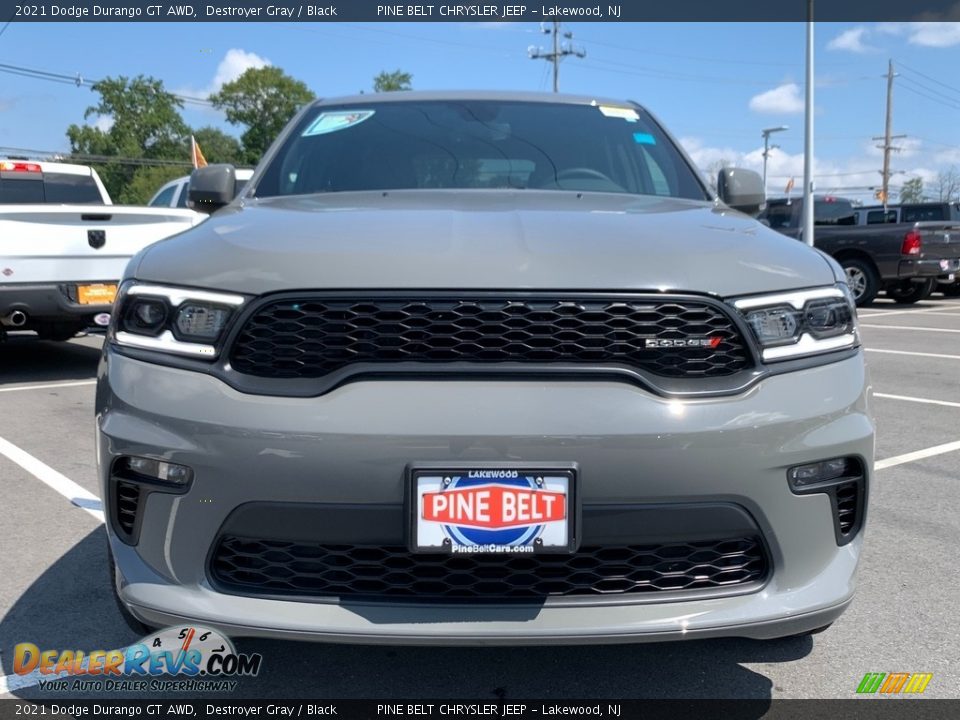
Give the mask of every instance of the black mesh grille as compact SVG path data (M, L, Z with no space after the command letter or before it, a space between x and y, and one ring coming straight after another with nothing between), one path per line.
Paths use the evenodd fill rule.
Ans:
M612 364L640 368L661 376L677 378L716 377L730 375L749 366L749 354L739 331L727 314L710 303L694 300L639 300L538 298L411 299L308 297L278 300L262 306L246 320L230 351L231 366L242 374L277 378L317 378L355 363L446 362L502 363L515 362ZM652 347L651 340L674 341L679 347Z
M114 514L116 526L129 536L133 534L135 528L141 493L139 485L121 481L117 481L115 486L114 497Z
M849 535L854 528L858 526L858 497L860 490L860 482L852 482L837 487L836 493L837 513L837 518L840 534L844 536Z
M381 598L415 598L419 600L532 600L555 596L610 596L668 591L719 588L758 581L767 574L767 560L759 538L740 538L717 541L647 545L586 547L571 555L481 555L411 554L405 547L329 545L263 540L226 536L219 541L210 564L213 577L222 588L245 594L290 594L306 596Z

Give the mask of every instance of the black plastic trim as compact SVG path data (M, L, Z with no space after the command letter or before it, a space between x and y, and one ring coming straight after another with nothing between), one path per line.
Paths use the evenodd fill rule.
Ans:
M816 484L806 488L795 488L790 484L789 475L787 480L792 492L797 495L825 494L829 497L836 542L838 546L843 546L851 542L859 533L865 523L869 480L864 459L860 456L851 456L847 459L856 461L859 466L859 473L846 475ZM855 485L857 490L855 523L845 533L841 529L839 515L839 500L837 496L840 488L849 485Z
M746 595L761 591L770 581L775 571L772 549L759 525L747 509L733 502L701 502L697 503L599 504L581 505L579 517L580 545L644 544L713 541L749 537L759 539L766 563L766 572L761 579L728 587L688 590L671 590L639 595L549 597L544 600L503 600L474 603L487 607L493 606L542 605L554 607L588 605L654 604ZM274 502L250 502L236 507L226 518L208 549L205 562L207 580L213 590L229 595L321 604L389 604L393 606L424 606L425 603L399 597L380 598L361 597L346 599L290 593L247 593L217 581L212 565L218 547L225 536L243 536L287 542L311 542L323 544L405 545L407 536L405 507L399 504L353 504ZM432 601L425 604L431 607L446 604L459 606L470 605L469 601L448 601L444 603ZM417 465L418 469L451 465L426 463ZM488 463L489 467L502 467L502 463ZM570 463L556 465L570 469Z
M124 544L134 546L138 544L147 499L152 494L156 493L178 495L186 494L190 489L192 482L181 487L132 472L121 470L117 466L128 456L117 456L112 462L107 485L107 501L106 512L111 529ZM139 493L137 514L132 529L129 533L118 525L116 509L117 497L117 484L122 483L138 486Z

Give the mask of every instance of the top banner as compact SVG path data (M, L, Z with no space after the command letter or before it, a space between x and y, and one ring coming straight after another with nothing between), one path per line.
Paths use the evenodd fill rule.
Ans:
M0 0L0 22L55 22L70 21L93 22L368 22L381 21L420 22L540 22L558 20L568 22L662 22L669 21L712 22L762 22L807 21L813 8L813 20L819 22L939 22L960 20L960 2L955 0L819 0L815 3L811 0L679 0L675 2L655 2L651 0L625 0L620 3L560 0L542 4L523 1L484 4L381 2L366 0L316 1L308 4L287 0L239 0L210 3L148 2L141 0L65 0L61 2L22 3Z

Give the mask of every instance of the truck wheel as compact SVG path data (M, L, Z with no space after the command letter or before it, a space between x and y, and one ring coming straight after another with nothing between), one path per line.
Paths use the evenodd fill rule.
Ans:
M899 304L913 304L930 296L936 284L935 278L930 278L920 283L904 281L890 287L886 291L886 295Z
M944 285L941 289L945 297L955 297L960 296L960 280L949 285Z
M848 284L858 307L869 305L875 298L879 290L879 278L876 271L870 262L857 258L846 258L840 262L845 272Z

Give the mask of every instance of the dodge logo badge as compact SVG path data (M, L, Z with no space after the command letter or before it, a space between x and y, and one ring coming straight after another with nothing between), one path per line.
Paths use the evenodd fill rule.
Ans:
M105 230L88 230L88 244L94 249L99 249L103 247L106 241Z

